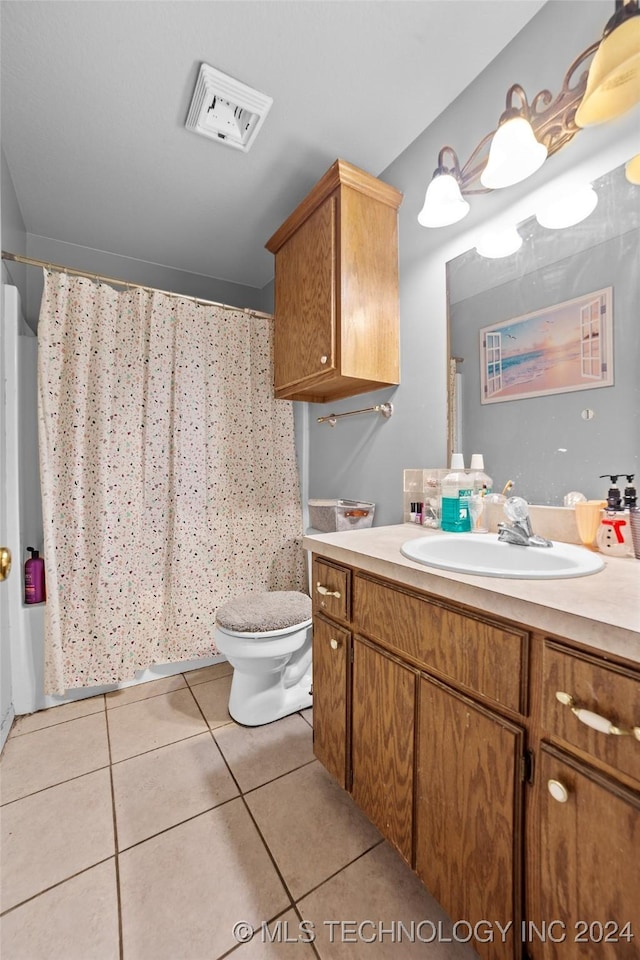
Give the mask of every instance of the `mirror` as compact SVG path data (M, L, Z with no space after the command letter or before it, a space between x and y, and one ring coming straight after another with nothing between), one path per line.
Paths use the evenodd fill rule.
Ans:
M622 165L593 182L599 199L595 211L580 224L561 230L544 229L533 216L517 227L524 240L518 252L502 259L484 259L473 248L447 263L449 350L451 374L449 380L450 439L461 448L467 467L473 453L483 453L486 471L494 480L494 491L500 492L508 480L514 480L513 493L537 504L562 505L565 494L577 490L590 499L605 498L609 483L599 475L637 473L640 468L640 187L629 183Z

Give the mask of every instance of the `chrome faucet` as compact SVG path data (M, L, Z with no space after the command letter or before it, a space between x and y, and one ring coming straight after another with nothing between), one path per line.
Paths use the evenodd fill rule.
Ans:
M502 521L498 523L498 540L515 545L527 546L552 547L552 542L540 536L533 534L529 513L529 504L521 497L511 497L504 503L504 512L510 523L506 523Z

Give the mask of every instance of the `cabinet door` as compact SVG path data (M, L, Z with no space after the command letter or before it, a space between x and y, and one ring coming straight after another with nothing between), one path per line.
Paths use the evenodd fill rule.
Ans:
M331 194L300 226L277 252L275 264L275 327L274 350L275 386L276 392L325 374L332 375L336 368L336 301L337 267L336 234L337 197Z
M576 960L591 957L601 960L637 960L640 954L640 795L552 747L542 745L537 781L540 818L539 860L537 869L540 898L535 925L527 928L528 952L536 960Z
M521 829L523 730L437 682L421 677L419 687L415 829L416 837L416 871L428 889L454 920L480 925L481 935L486 935L481 921L492 924L493 942L472 942L477 953L488 960L504 960L522 956L519 934L521 896ZM503 939L496 924L508 930Z
M410 864L412 859L412 824L415 691L416 673L358 638L354 638L352 728L352 746L353 798L370 819Z
M347 743L348 672L350 655L350 633L317 615L314 619L313 632L313 701L314 755L345 789L348 754Z

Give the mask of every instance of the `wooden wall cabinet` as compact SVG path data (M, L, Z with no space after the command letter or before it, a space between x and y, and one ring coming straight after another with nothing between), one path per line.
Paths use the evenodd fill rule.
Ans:
M640 958L639 861L640 815L640 671L522 627L335 562L314 558L314 715L316 755L411 866L453 920L499 925L506 936L472 944L483 960L578 960L590 956L610 960ZM348 653L338 668L324 669L326 637L342 633ZM582 708L610 720L622 734L606 734L582 722L574 710ZM572 703L562 703L556 692L569 694ZM341 595L329 598L318 587Z
M399 383L398 233L397 213L402 197L401 192L342 160L337 160L269 241L265 247L275 255L275 338L274 343L275 397L316 402L331 401Z

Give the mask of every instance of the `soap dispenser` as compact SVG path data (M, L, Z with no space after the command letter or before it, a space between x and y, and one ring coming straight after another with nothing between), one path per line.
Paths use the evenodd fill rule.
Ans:
M637 507L637 494L635 486L633 484L634 474L626 475L627 485L625 486L623 500L624 498L624 509L631 509Z
M599 550L606 555L620 557L631 554L631 535L628 510L626 510L617 483L619 475L602 475L602 478L608 477L610 481L610 486L607 496L607 504L604 515L596 536L596 542ZM632 500L636 492L631 485L634 475L627 475L628 485L625 491L625 496Z

